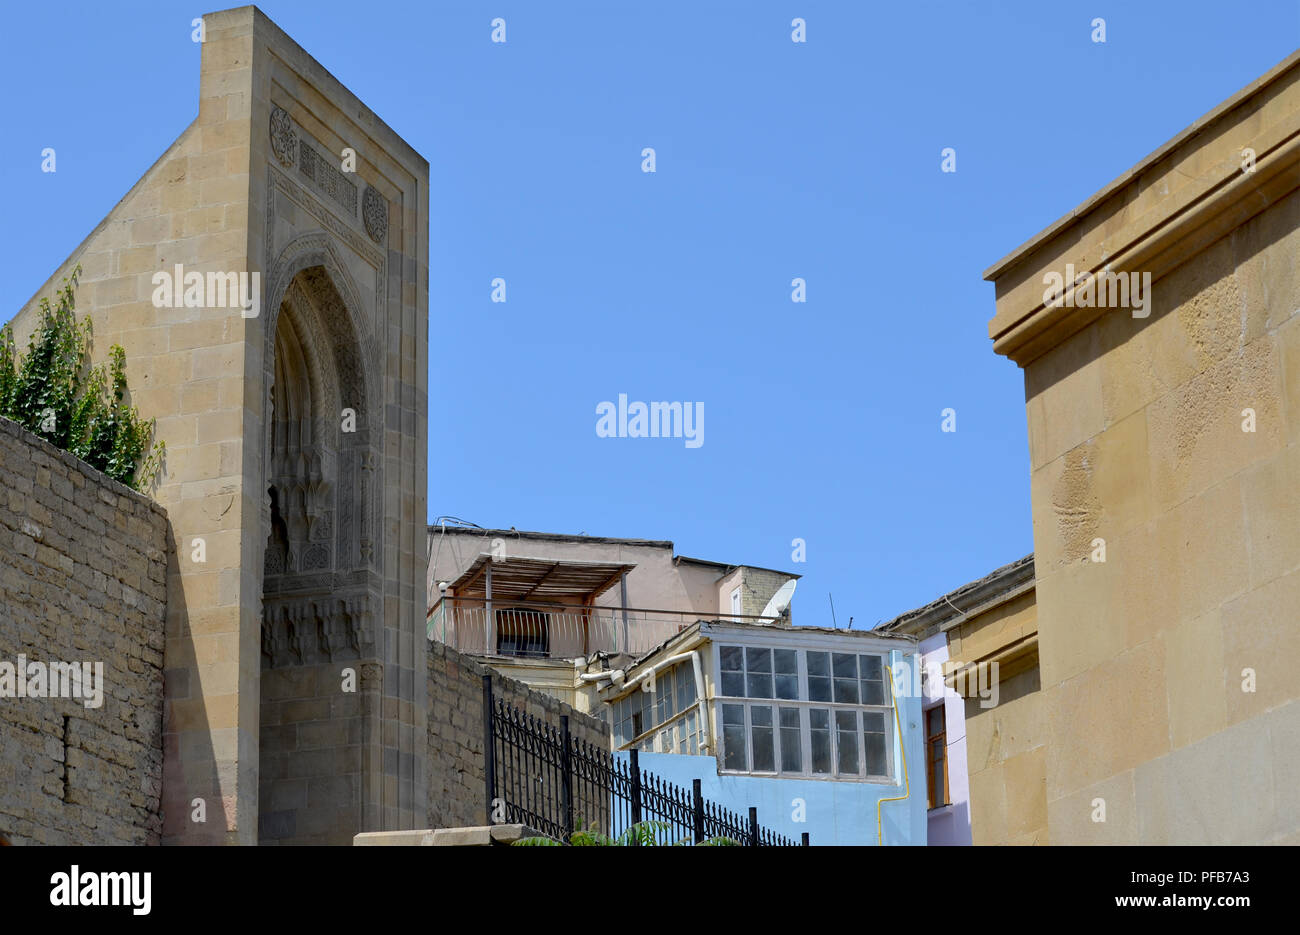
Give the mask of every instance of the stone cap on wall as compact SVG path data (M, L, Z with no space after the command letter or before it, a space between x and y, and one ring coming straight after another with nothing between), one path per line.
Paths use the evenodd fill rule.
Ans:
M1048 307L1044 301L1044 274L1052 272L1064 274L1067 263L1078 273L1150 272L1153 283L1219 238L1300 187L1300 52L1296 52L1243 90L1229 98L1080 205L986 270L982 278L996 284L996 312L988 327L995 351L1024 366L1091 323L1110 309L1070 307L1069 299L1059 307ZM1243 150L1254 151L1254 171L1243 171Z
M130 500L136 504L150 509L165 520L167 516L166 510L150 497L127 486L105 474L69 452L59 448L10 419L0 416L0 431L14 438L77 471L93 484L112 493Z

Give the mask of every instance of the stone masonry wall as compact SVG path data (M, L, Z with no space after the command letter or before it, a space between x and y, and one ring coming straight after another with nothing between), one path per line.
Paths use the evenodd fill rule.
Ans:
M762 613L767 604L780 588L791 579L791 575L764 569L745 567L743 572L742 603L741 613L749 615L758 615Z
M15 844L157 844L161 833L163 658L168 552L167 516L159 506L7 420L0 417L0 831ZM24 656L33 687L37 683L32 663L92 663L92 678L78 697L17 697L19 656ZM93 707L94 699L94 663L102 663L102 703Z
M428 641L428 695L431 706L428 721L429 828L436 828L488 825L483 750L483 676L490 671L486 666L436 641ZM492 671L492 693L530 714L558 726L560 716L568 714L571 733L579 740L609 750L609 731L603 723L546 694Z

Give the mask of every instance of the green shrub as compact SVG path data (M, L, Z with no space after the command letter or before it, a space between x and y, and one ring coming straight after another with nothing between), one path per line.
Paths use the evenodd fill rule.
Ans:
M93 334L91 318L76 323L74 290L81 270L78 265L59 290L54 308L46 297L40 300L41 319L22 358L16 352L11 324L0 330L0 414L131 488L139 490L149 487L159 469L166 445L160 441L150 447L155 421L142 422L135 407L126 404L127 386L124 349L116 344L111 347L108 366L91 367L90 356Z

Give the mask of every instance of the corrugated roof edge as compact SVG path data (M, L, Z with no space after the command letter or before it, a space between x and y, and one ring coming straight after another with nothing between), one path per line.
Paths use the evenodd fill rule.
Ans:
M964 585L919 608L909 611L875 627L873 631L906 629L914 633L941 626L949 621L1034 581L1035 574L1034 557L1032 553L1016 561L1000 567L981 578Z

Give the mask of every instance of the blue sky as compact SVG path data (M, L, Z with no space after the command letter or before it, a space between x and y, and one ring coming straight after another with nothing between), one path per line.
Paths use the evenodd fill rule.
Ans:
M447 513L487 526L673 540L681 554L801 572L796 621L829 625L832 591L839 624L864 627L912 608L1033 550L1022 372L992 351L987 332L994 292L980 272L1300 46L1300 2L975 2L879 4L821 0L633 3L519 2L264 2L260 7L431 162L429 519ZM0 308L15 312L196 115L199 49L189 38L192 4L10 4L0 76L11 90L0 170L7 199ZM704 445L689 450L681 439L597 438L596 405L627 398L704 403ZM57 173L39 172L42 148L57 149ZM507 20L507 43L489 42L493 16ZM807 20L807 43L790 42L792 18ZM807 280L807 303L790 302L792 278ZM957 172L939 171L944 147L957 150ZM1106 44L1091 42L1093 18L1106 18ZM656 173L641 172L642 148L656 149ZM507 302L491 302L493 278L507 280ZM957 410L957 432L941 432L943 408ZM806 563L791 561L793 539L806 540Z

